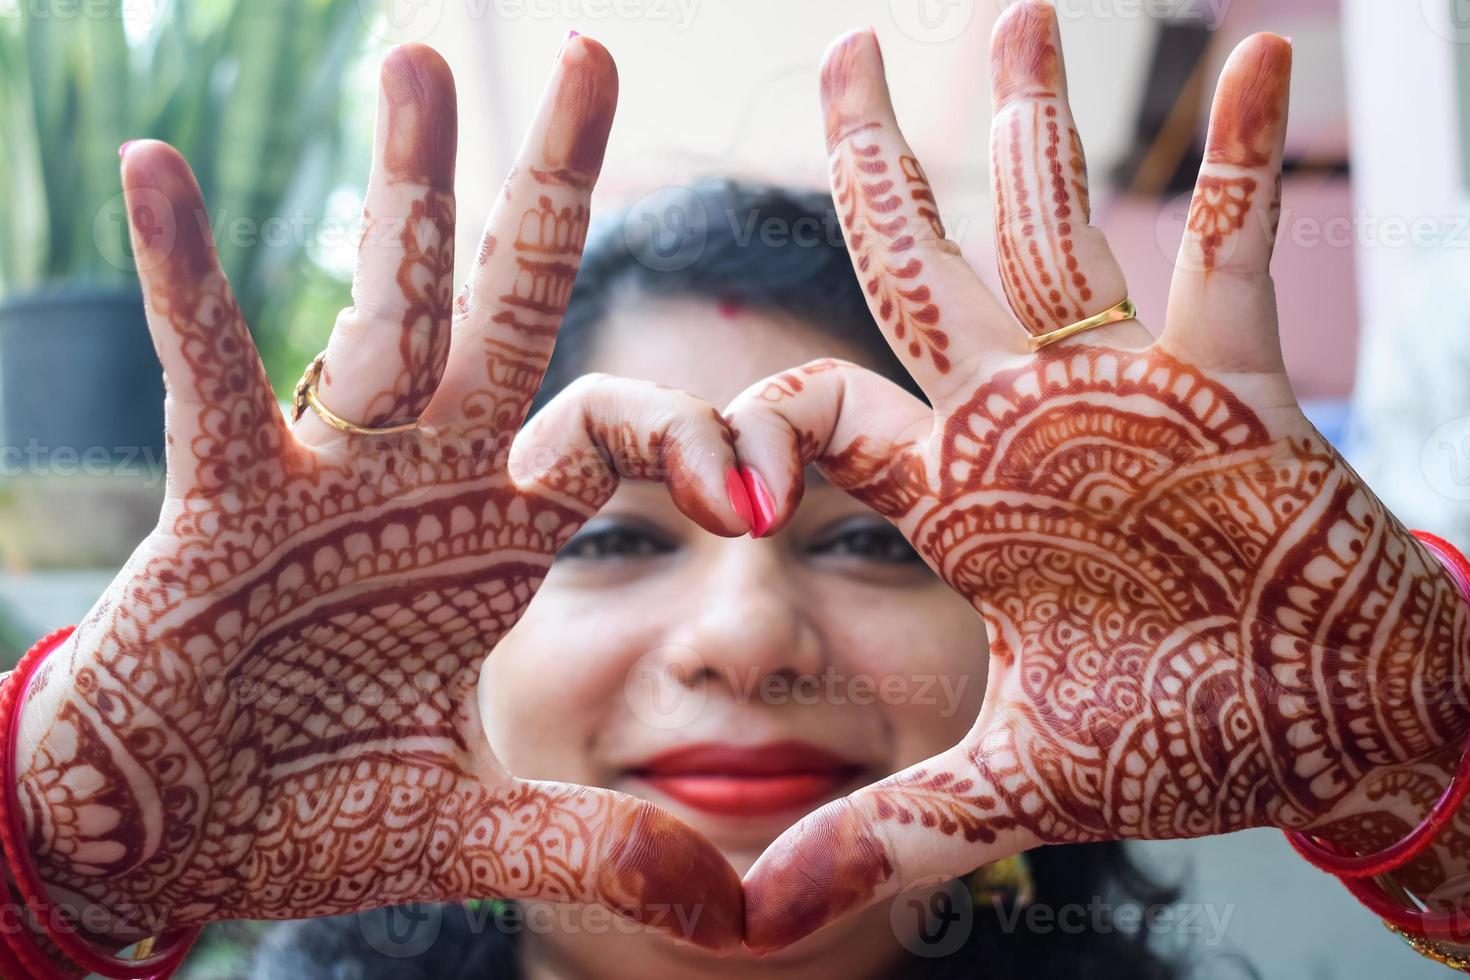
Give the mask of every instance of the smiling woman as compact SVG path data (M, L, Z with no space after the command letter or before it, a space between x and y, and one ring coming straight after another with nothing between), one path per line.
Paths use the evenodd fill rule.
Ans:
M953 745L969 728L985 694L984 627L887 521L814 474L797 514L781 532L756 540L708 536L682 516L661 488L628 481L563 548L527 613L485 662L479 696L488 738L507 767L521 776L610 787L658 804L707 837L741 873L796 819L833 799ZM759 378L819 355L839 355L912 385L871 321L828 195L710 180L652 200L677 202L697 219L698 258L676 271L647 260L656 241L674 222L638 220L644 212L609 215L585 245L578 279L534 407L536 419L556 414L569 392L586 391L606 404L642 389L625 378L658 383L719 405ZM597 976L971 976L983 963L989 976L1167 977L1171 972L1134 931L1086 928L1053 934L1003 927L1021 912L1008 891L999 906L941 890L925 903L964 902L954 922L916 910L912 896L870 910L773 956L718 958L647 932L616 929L598 909L571 913L544 906L482 910L438 909L295 924L266 939L254 976L327 976L347 962L371 976ZM1104 902L1146 911L1171 897L1131 866L1120 844L1045 849L1028 856L1031 902L1055 908L1085 908ZM754 225L793 230L789 236L743 234ZM699 914L678 902L668 919ZM662 413L641 422L661 429Z

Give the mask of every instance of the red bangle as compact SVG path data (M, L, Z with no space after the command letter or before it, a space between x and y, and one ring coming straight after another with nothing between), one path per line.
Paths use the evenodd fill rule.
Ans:
M1298 853L1316 867L1344 879L1373 877L1391 872L1406 865L1422 854L1455 816L1470 791L1470 735L1453 778L1424 820L1402 839L1379 851L1363 855L1354 855L1335 845L1302 832L1286 831L1287 838ZM1449 543L1427 532L1413 531L1414 536L1439 560L1455 581L1466 601L1470 603L1470 561Z
M3 789L4 810L0 824L0 844L25 904L32 910L48 938L74 963L89 972L115 980L165 980L179 967L202 928L194 927L167 932L156 941L157 951L142 959L125 959L103 952L68 927L63 926L26 848L24 820L16 797L18 785L16 753L21 709L35 674L44 658L71 634L74 626L54 632L36 643L23 657L0 692L0 784ZM62 976L48 960L42 976ZM13 942L10 948L23 958L27 958ZM27 952L41 953L31 942Z
M1470 931L1470 915L1458 910L1442 911L1423 910L1405 906L1388 894L1377 879L1343 878L1342 883L1362 905L1388 923L1413 936L1459 945L1464 944Z

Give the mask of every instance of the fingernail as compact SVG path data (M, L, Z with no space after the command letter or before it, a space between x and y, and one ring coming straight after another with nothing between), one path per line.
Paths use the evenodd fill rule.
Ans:
M751 531L752 538L759 538L768 533L775 521L774 498L758 473L749 467L742 467L741 473L752 510Z
M575 30L569 30L564 42L573 38L581 36L579 32Z
M118 153L119 158L122 159L125 155L129 147L138 141L130 139L122 143L119 148Z
M731 467L727 473L726 480L726 488L730 504L735 514L749 526L753 527L753 517L750 497L747 493L740 473L735 467Z

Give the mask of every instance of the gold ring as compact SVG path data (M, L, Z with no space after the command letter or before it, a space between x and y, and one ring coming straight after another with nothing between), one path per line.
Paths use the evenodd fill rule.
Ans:
M408 431L418 427L415 420L373 428L362 426L343 418L332 411L323 404L318 394L317 387L324 364L325 356L325 350L313 359L293 390L293 422L299 420L308 408L312 409L324 422L340 431L357 435L385 435Z
M1137 310L1131 299L1124 298L1120 303L1098 314L1040 335L1028 336L1029 348L1033 353L1053 343L1093 328L1136 318Z

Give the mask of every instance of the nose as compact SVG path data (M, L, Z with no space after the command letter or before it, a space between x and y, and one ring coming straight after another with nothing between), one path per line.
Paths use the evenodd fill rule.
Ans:
M787 679L820 673L826 665L825 645L812 607L780 537L764 539L718 539L710 544L719 551L712 561L702 563L687 594L694 598L670 639L671 645L694 653L683 674L686 684L718 684L744 691L771 675L784 675Z

